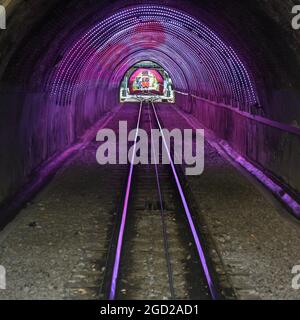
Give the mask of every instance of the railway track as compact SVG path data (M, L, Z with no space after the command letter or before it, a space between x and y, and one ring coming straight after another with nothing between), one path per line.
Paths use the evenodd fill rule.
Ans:
M208 267L207 261L197 228L194 223L178 173L178 169L174 165L170 150L166 150L170 161L169 165L156 164L140 165L133 165L135 152L130 165L122 202L119 209L120 213L112 240L105 280L102 290L109 300L121 300L160 299L183 300L196 299L205 300L218 298L218 294ZM162 133L162 125L153 102L141 101L136 129L144 129L150 137L151 129L159 129ZM163 148L168 148L164 136L162 140ZM133 147L137 147L137 135ZM149 162L151 153L149 148ZM149 144L148 148L153 147Z

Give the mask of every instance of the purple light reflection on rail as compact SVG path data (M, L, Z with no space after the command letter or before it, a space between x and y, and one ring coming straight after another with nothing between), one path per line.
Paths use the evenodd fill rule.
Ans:
M124 232L126 223L127 213L130 193L131 187L131 183L133 174L134 164L134 159L136 151L136 146L138 135L140 124L141 115L142 107L142 103L141 101L140 107L137 126L134 144L133 154L132 156L129 175L128 178L125 197L121 223L119 235L118 240L115 260L112 277L109 300L114 300L115 298L117 282L119 270L121 253L122 249Z
M162 128L160 123L153 103L152 104L153 110L158 124L161 132L166 151L169 157L170 163L174 176L182 201L186 214L193 236L197 249L199 256L205 275L210 291L212 297L215 301L218 298L217 293L213 284L212 279L209 272L206 260L203 249L201 245L200 240L195 227L190 210L189 209L184 193L181 185L170 153L164 136Z

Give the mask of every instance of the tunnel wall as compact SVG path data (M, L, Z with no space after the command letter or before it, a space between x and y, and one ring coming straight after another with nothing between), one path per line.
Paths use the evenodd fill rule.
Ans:
M29 92L21 90L11 89L6 89L0 92L0 103L1 107L0 116L0 139L1 143L0 172L0 203L16 192L34 176L39 167L49 159L58 155L80 138L84 133L91 126L112 108L110 104L107 105L99 104L97 99L100 99L94 89L87 90L79 93L73 103L65 106L57 104L52 100L44 92Z
M191 96L187 93L183 93L179 91L175 91L176 99L176 105L180 107L180 108L186 112L191 112L192 108L191 101Z
M220 138L229 142L232 147L242 155L257 166L263 169L266 173L287 186L294 191L300 192L300 173L299 169L300 157L300 130L296 127L278 128L266 123L262 123L253 117L230 110L230 106L198 98L177 93L177 106L186 111L192 114L207 128L211 130ZM189 109L188 105L192 105L192 109ZM289 129L295 132L288 132ZM280 127L280 123L276 124Z
M51 73L56 70L69 48L99 21L130 5L137 5L136 1L105 1L105 6L97 0L90 0L88 6L84 1L73 0L63 1L53 0L27 1L13 0L8 2L8 29L0 33L0 142L1 146L0 169L0 202L12 194L32 176L37 168L50 158L70 145L91 125L100 117L115 106L118 101L118 89L99 84L98 87L86 87L74 95L71 103L59 104L49 98L45 84ZM299 127L300 121L299 95L300 81L299 63L300 59L299 51L300 47L299 32L291 30L291 7L295 4L294 0L281 0L265 1L257 0L245 1L227 0L224 6L224 0L180 1L169 0L164 4L188 13L206 24L238 53L253 81L266 118ZM186 112L191 112L208 127L213 129L218 136L229 141L234 148L257 164L262 166L300 192L299 172L297 164L299 159L299 137L238 115L227 109L217 107L215 102L194 101L190 96L181 96L177 94L176 101ZM131 61L139 55L143 59L160 57L174 72L178 66L177 75L183 79L175 88L217 101L222 96L207 96L207 81L200 81L203 73L194 51L195 46L191 45L193 54L182 56L181 61L174 51L178 46L164 47L169 57L154 51L154 46L141 46L144 57L131 48L127 37L113 45L106 56L112 60L122 60L119 51L124 52L124 59L132 54ZM159 0L142 0L138 3L155 3L161 5ZM145 38L143 34L129 39L142 42ZM88 79L81 77L74 85L82 85L81 81ZM169 45L176 34L170 34ZM190 76L189 86L183 81ZM190 30L185 26L185 31L189 36ZM256 109L250 106L249 113ZM220 78L225 74L219 72ZM96 63L99 56L95 55ZM83 47L89 43L82 43ZM229 88L233 84L228 82Z

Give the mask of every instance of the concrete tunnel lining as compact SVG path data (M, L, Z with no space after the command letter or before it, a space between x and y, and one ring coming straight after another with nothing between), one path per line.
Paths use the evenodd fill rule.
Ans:
M7 72L14 69L15 59L19 60L20 72L16 79L31 79L12 94L6 89L3 100L17 109L2 111L7 114L2 118L3 124L8 121L12 124L11 129L14 134L14 143L5 146L9 156L2 160L1 167L7 169L1 188L1 199L4 200L26 181L32 171L53 155L62 151L71 144L102 116L117 104L118 83L123 75L124 62L128 67L140 60L150 59L159 63L167 70L175 81L175 89L208 100L204 103L189 96L181 96L178 100L179 106L197 116L208 127L214 130L222 138L229 141L238 151L266 169L295 190L299 190L299 186L290 169L297 161L297 152L287 160L293 164L287 168L280 168L281 158L271 164L272 158L278 151L274 141L282 138L282 134L263 127L258 132L252 122L247 123L234 116L231 112L215 111L209 101L228 104L247 112L261 112L255 109L259 101L265 102L265 93L262 95L263 86L257 87L260 82L257 78L255 60L245 56L244 43L237 47L237 42L228 43L227 29L220 31L216 22L216 30L200 21L198 15L194 20L189 12L193 10L193 3L188 6L185 14L182 10L184 5L165 7L158 5L145 5L121 7L114 14L109 7L99 22L95 17L93 26L82 18L78 30L70 27L73 36L58 52L56 48L50 48L49 52L42 53L29 70L27 64L23 69L20 64L25 58L17 54L8 65ZM262 141L266 138L270 141L271 148L265 144L256 149L248 147ZM115 45L120 51L116 57L110 54ZM103 67L97 75L94 67L96 63ZM155 33L158 38L158 43L147 35ZM9 134L2 131L0 138L4 141ZM136 15L146 18L142 22L135 20ZM296 144L299 136L293 136L291 144ZM127 39L135 39L136 43L126 44ZM266 115L270 114L269 107L264 105ZM203 16L204 21L209 21L209 13ZM135 36L141 26L140 38ZM157 14L153 23L152 13Z

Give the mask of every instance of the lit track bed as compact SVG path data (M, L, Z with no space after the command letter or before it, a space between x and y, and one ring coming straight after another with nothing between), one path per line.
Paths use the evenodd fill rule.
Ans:
M106 272L106 282L102 289L105 296L111 300L119 300L123 299L136 300L142 299L146 300L165 299L178 300L201 299L219 299L219 295L210 272L199 231L194 222L177 168L174 164L171 153L168 148L161 123L153 101L140 101L137 129L133 149L133 154L117 223L112 241L108 266ZM151 152L149 152L149 165L133 165L138 141L138 133L139 129L144 129L150 137L151 129L159 129L162 135L162 144L169 158L169 165L163 165L159 163L151 164ZM153 147L153 155L157 156Z

